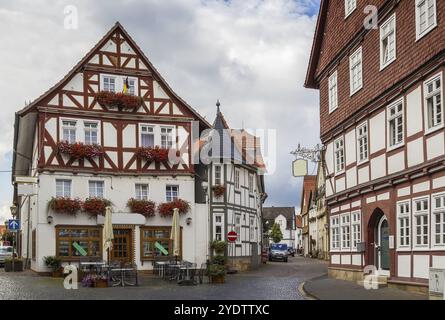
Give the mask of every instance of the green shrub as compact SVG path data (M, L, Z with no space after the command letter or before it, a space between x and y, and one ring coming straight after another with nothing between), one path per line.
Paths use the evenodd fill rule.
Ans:
M225 266L217 264L211 264L208 269L209 275L212 276L223 276L226 274L226 270Z
M211 244L211 248L218 254L224 253L227 247L227 243L224 241L214 240Z
M59 270L62 264L62 260L54 256L45 256L43 259L45 263L46 266L52 269L53 272Z
M213 257L212 263L214 264L221 265L225 265L227 260L225 256L219 255L217 255Z

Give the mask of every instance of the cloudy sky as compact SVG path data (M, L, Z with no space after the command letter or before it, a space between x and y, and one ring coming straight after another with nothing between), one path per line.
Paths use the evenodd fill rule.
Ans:
M175 91L211 122L215 116L215 102L218 97L222 102L221 108L230 126L236 128L277 129L277 160L275 172L265 178L269 198L266 205L299 207L302 180L291 177L291 163L294 157L289 154L299 142L307 146L316 145L319 135L318 112L318 92L302 88L310 52L319 4L319 0L124 0L117 1L101 0L16 0L0 2L0 27L2 31L0 57L0 96L2 115L0 122L0 221L7 217L12 198L11 167L14 113L24 107L25 102L36 98L57 82L77 63L116 22L120 21ZM78 14L78 28L70 31L64 27L66 15L64 11L68 5L74 5Z

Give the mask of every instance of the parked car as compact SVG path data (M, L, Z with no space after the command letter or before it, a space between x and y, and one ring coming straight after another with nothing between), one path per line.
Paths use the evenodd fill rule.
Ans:
M269 261L279 260L280 261L288 262L288 246L285 244L272 244L270 248L269 257Z
M289 247L288 250L288 255L289 255L293 257L295 257L296 250L292 247Z
M14 257L13 256L13 247L11 246L0 246L0 265L4 265L6 259ZM17 256L16 254L15 256Z

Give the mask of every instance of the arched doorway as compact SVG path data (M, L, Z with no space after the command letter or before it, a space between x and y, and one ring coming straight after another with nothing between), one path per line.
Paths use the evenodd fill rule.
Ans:
M389 226L387 218L384 213L381 209L377 208L374 211L369 221L368 228L369 249L368 254L368 263L374 265L378 270L380 275L390 276L390 263L389 240Z

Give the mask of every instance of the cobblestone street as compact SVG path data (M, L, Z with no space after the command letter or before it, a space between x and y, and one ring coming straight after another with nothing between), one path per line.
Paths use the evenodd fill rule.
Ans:
M82 288L79 283L79 290L67 290L63 288L62 279L39 276L29 272L19 273L6 273L0 268L0 300L19 299L132 299L157 300L167 299L178 300L232 300L245 299L260 300L264 299L273 300L291 300L304 299L298 290L299 286L305 281L322 275L327 272L327 264L317 260L296 257L290 259L288 263L278 262L269 262L258 270L232 275L227 275L225 284L221 285L204 284L195 286L179 286L173 282L167 282L152 276L144 276L140 278L140 286L136 287L96 288Z

